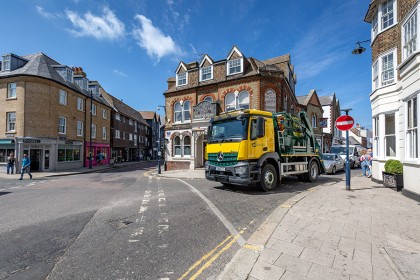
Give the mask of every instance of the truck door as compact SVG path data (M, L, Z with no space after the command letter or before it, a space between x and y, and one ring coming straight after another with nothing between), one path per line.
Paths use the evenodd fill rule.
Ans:
M262 154L265 153L264 149L266 140L265 137L258 137L258 127L257 123L258 117L251 117L250 120L249 131L248 135L249 135L248 156L249 159L259 159Z

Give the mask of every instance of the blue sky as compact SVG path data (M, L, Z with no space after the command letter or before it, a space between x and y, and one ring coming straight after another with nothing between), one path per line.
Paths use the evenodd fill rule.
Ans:
M297 77L296 95L307 95L311 89L316 89L319 95L329 95L335 92L340 101L341 107L354 109L349 113L363 126L371 128L371 111L369 97L371 90L371 54L369 44L363 44L367 51L361 55L352 55L351 51L355 48L355 42L370 39L370 25L363 22L370 0L343 1L339 0L211 0L206 1L192 0L122 0L116 1L94 0L2 0L3 36L0 45L0 54L13 53L20 55L42 52L64 65L83 67L89 80L98 80L106 91L138 110L156 110L157 105L165 104L163 94L167 87L167 79L173 76L180 61L189 62L200 60L201 54L207 54L215 60L225 59L234 44L247 56L262 60L290 53Z

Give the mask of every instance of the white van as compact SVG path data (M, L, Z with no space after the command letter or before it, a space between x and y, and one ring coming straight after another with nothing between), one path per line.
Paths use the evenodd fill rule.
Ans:
M359 161L360 153L362 146L360 145L349 145L349 154L350 168L353 168L360 167L360 159ZM330 153L334 153L340 155L345 161L346 159L346 145L333 145L332 147L331 145Z

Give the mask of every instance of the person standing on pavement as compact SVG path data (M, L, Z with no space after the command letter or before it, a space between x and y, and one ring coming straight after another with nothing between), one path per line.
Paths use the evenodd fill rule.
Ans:
M370 170L370 166L372 158L371 157L367 152L365 149L361 151L362 157L361 155L360 159L362 170L363 177L366 177L370 178L371 176Z
M31 180L32 178L32 174L30 172L30 166L31 162L27 154L25 154L27 153L23 154L22 163L21 171L21 175L19 179L20 180L24 179L23 178L24 173L27 172L30 177Z
M7 159L7 174L13 174L14 170L15 161L14 154L12 153L10 153L10 155Z

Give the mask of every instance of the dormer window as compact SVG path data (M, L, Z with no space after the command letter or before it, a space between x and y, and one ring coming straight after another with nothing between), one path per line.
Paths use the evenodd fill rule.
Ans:
M74 77L74 82L81 88L85 90L88 90L88 79L83 77Z
M58 65L60 66L54 66L56 70L60 75L62 78L68 82L73 82L73 70L70 68L66 66Z
M202 67L200 70L200 80L203 81L213 79L213 71L212 66L205 66L207 67Z
M238 59L229 60L228 63L228 75L232 75L234 74L241 73L242 71L242 58L238 58Z
M89 89L92 93L93 95L98 96L99 96L99 86L97 85L89 85Z
M178 73L177 76L177 86L182 86L187 84L187 72L182 72L184 73Z
M2 68L1 70L4 71L10 71L11 57L10 53L9 55L3 55Z

